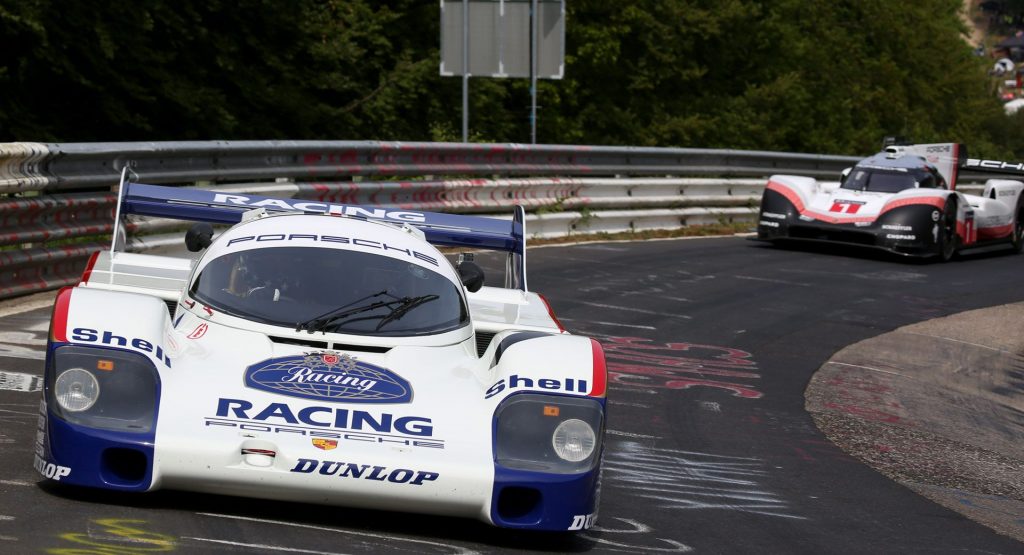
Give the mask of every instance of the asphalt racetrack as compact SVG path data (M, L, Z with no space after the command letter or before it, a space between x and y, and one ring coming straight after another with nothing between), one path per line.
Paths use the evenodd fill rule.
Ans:
M126 554L131 553L483 553L534 550L543 552L850 553L1022 553L1023 545L919 495L848 455L821 434L805 407L805 390L814 373L841 349L900 327L970 310L1024 301L1024 256L986 253L943 264L911 263L884 256L821 248L789 250L734 237L633 243L602 243L530 249L527 262L530 289L544 293L569 331L598 337L606 349L610 369L608 431L598 527L577 536L507 532L472 521L171 492L127 496L41 486L31 463L38 408L38 386L50 308L0 312L0 413L0 553ZM500 275L498 260L479 255L478 262L492 275ZM833 408L869 418L863 408L851 402ZM1021 334L1020 325L1008 326L1002 333ZM1008 520L1011 526L1024 522L1022 513Z

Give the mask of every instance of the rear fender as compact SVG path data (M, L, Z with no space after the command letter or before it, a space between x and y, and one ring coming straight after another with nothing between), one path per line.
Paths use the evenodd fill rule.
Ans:
M488 399L500 399L512 394L526 391L566 395L604 398L607 378L603 351L596 341L582 336L562 335L546 335L528 338L507 344L491 373L491 381L484 395Z
M1015 208L1019 198L1024 190L1024 183L1016 180L1001 180L991 179L986 181L982 196L986 198L998 201L1011 209Z

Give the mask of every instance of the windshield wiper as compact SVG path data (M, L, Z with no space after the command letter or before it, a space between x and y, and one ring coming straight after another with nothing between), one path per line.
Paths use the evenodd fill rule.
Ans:
M401 300L397 296L390 294L386 289L375 293L370 294L328 311L305 321L296 324L296 331L308 330L311 333L321 325L321 321L326 321L330 319L341 317L385 306L382 302L376 302L369 305L359 307L343 312L344 309L362 301L385 295L390 296L397 300Z
M388 322L399 319L412 309L438 298L438 295L427 295L416 297L406 297L400 298L383 291L357 300L309 320L296 324L296 331L306 330L310 333L318 331L325 331L329 326L337 324L354 315L382 308L391 308L389 313L362 317L357 320L374 319L382 320L374 330L377 331ZM394 300L378 301L345 310L341 310L357 302L380 296L387 295L395 298Z
M382 327L391 322L400 319L411 310L429 302L440 298L435 294L430 294L417 297L407 297L402 300L402 304L391 311L391 313L383 317L374 330L379 331Z

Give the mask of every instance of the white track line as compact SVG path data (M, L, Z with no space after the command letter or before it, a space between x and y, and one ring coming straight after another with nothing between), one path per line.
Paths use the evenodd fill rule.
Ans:
M600 308L639 313L671 318L692 319L692 317L685 315L660 312L623 306L589 302L582 302L579 304Z
M0 318L2 318L53 306L55 297L55 293L54 296L44 299L35 300L26 302L12 306L0 308Z
M182 539L223 544L240 547L248 548L261 551L280 551L294 553L298 553L314 555L345 555L340 552L330 552L301 549L261 544L254 544L204 538L188 537L183 537Z
M369 537L382 540L424 544L449 549L454 549L456 554L467 555L474 555L479 552L448 544L423 540L400 538L390 535L348 530L305 524L249 517L211 513L196 513L198 515L229 519L271 524L339 533L352 535Z

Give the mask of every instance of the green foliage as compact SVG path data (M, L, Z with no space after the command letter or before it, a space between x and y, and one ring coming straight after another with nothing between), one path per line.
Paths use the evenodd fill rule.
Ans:
M986 73L989 61L972 56L958 12L962 1L807 0L568 0L566 78L539 82L538 142L549 143L672 146L860 154L874 152L884 135L902 134L918 141L966 142L975 154L1024 157L1024 120L1004 116ZM462 80L439 76L439 4L420 0L150 0L125 4L96 0L0 0L0 141L76 141L253 139L460 140ZM470 79L471 138L475 141L522 142L529 140L529 80Z

